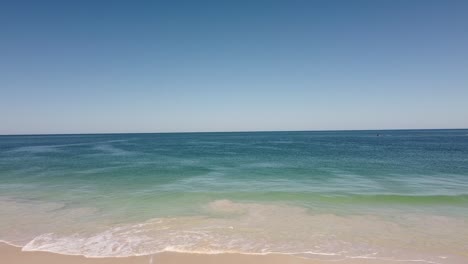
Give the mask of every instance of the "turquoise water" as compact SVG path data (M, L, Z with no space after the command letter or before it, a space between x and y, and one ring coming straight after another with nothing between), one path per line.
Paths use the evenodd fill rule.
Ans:
M75 135L0 136L0 239L21 246L26 250L41 250L90 256L116 256L141 255L164 251L175 251L208 253L233 252L260 254L275 252L327 258L377 258L442 263L466 263L468 248L468 130L394 130L386 131L214 133L123 134Z

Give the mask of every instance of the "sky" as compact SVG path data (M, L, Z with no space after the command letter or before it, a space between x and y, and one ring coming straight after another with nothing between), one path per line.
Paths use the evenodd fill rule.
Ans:
M427 128L468 128L468 1L395 0L349 1L242 0L230 1L18 1L0 2L0 134L89 133L308 130L398 129Z

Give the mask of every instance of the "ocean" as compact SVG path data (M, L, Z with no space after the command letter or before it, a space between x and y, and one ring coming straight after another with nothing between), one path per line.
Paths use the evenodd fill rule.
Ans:
M227 252L250 254L287 254L327 260L358 259L377 259L426 263L468 263L468 130L382 130L376 131L246 132L213 133L97 134L0 136L0 240L21 247L27 251L46 251L92 257L145 255L167 251L213 254Z

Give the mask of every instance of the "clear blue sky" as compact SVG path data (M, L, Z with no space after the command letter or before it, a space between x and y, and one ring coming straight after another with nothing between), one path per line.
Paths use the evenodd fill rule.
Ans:
M392 1L236 1L10 1L0 2L0 134L35 133L218 131L419 128L468 128L468 1Z

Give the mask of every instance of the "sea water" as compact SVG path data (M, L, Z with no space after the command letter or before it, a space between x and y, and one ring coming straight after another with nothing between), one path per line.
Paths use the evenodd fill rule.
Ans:
M468 263L468 130L390 130L384 131L269 132L122 134L0 136L0 240L20 246L25 250L38 250L95 257L143 255L166 251L212 253L234 252L249 254L278 253L333 260L352 258L365 258L433 263Z

